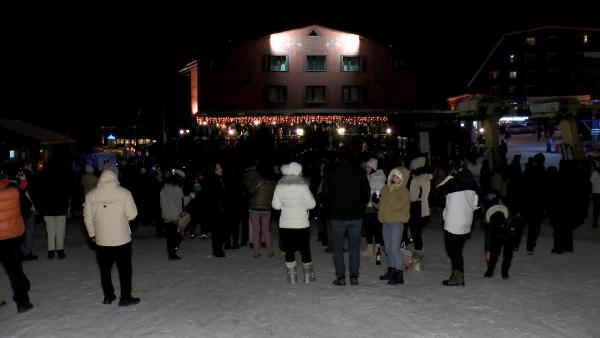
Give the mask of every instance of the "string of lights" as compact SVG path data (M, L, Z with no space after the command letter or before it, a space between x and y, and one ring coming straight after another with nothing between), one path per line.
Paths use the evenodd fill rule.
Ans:
M215 124L228 126L232 124L241 125L247 125L251 124L255 125L264 124L278 125L321 124L335 124L342 123L352 125L364 125L376 123L388 123L388 117L379 115L351 115L316 115L268 115L236 116L222 117L196 116L197 125L210 125Z

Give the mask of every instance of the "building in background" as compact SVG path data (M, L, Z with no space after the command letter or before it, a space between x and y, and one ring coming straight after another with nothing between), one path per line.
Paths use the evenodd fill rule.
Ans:
M326 121L367 123L371 121L384 121L388 114L412 108L415 97L420 89L414 73L407 68L405 60L396 49L355 34L343 32L316 25L305 27L268 35L229 46L210 55L200 55L199 59L189 63L180 72L190 77L190 113L195 116L198 124L250 124L254 123L297 124L321 123Z

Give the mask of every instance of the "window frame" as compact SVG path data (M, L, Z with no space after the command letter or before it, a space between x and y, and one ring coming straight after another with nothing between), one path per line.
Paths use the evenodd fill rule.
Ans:
M345 103L359 103L363 102L364 98L364 91L363 86L357 85L343 85L342 88L342 101ZM356 100L352 100L352 89L358 89L358 99ZM346 90L348 90L350 100L346 100Z
M305 103L313 104L326 103L327 101L327 88L326 86L318 85L306 85L304 91L305 91L304 95L304 99ZM323 90L323 99L321 100L314 100L314 91L318 88L322 88ZM313 91L313 97L310 101L309 99L309 91Z
M309 73L317 72L315 73L323 72L327 72L327 55L306 55L305 60L305 72L311 72ZM322 57L324 61L323 63L324 69L309 69L310 64L308 59L312 57Z
M267 72L288 72L289 70L289 56L287 55L267 55L266 64L266 68ZM286 58L285 59L285 70L280 70L272 69L271 66L271 60L275 58L280 58L282 57Z
M360 55L354 55L356 56L348 55L341 55L340 58L340 71L343 72L362 72L363 70L363 57ZM344 59L346 58L350 59L354 58L358 58L359 62L358 70L344 70Z
M266 88L266 99L268 103L284 103L288 102L288 99L287 86L283 85L267 85ZM275 101L271 100L270 91L272 89L276 90L276 92L277 100ZM283 101L281 98L282 88L283 90L284 96Z

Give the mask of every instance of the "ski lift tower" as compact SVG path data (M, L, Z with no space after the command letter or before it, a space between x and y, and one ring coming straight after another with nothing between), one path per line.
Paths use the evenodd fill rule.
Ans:
M472 95L459 102L456 106L459 118L477 120L483 123L486 147L491 150L491 160L494 168L502 164L506 159L502 159L502 156L499 150L499 138L497 125L498 121L504 110L505 104L496 97L492 96L478 95Z
M550 118L556 120L558 124L562 139L561 150L562 158L566 160L580 160L586 158L578 129L578 120L584 118L591 118L593 121L600 112L600 105L592 103L588 96L566 96L564 97L552 97L535 100L530 100L529 107L532 113L532 118ZM592 124L592 135L595 127Z

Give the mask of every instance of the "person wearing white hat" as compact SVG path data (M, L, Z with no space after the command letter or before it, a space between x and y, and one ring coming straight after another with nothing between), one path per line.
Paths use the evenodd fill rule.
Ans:
M382 225L378 220L377 211L373 206L371 199L367 203L363 217L363 225L367 244L367 248L360 254L365 257L373 257L380 248L383 243L382 230ZM380 168L378 171L378 160L375 158L371 158L364 164L363 168L365 169L370 188L371 196L375 195L378 196L380 191L386 184L387 179L385 173Z
M279 225L279 234L282 246L285 253L287 276L287 282L294 285L297 281L297 274L295 252L300 251L302 259L304 271L304 283L310 283L316 279L314 273L310 248L310 228L309 215L308 211L316 206L316 202L306 182L302 177L302 167L299 163L294 162L281 166L281 172L284 176L278 182L273 195L272 203L272 207L277 210L281 210Z
M485 224L486 228L485 235L485 259L487 262L487 269L483 277L489 278L492 277L501 252L503 252L503 257L501 273L503 279L508 279L514 250L519 236L519 229L521 222L521 218L519 214L513 215L509 215L509 209L497 198L495 194L491 193L484 199L484 204L489 206L485 212Z
M160 192L160 197L161 215L167 231L166 242L168 257L170 261L182 259L177 255L177 251L182 238L180 234L177 231L177 223L179 216L182 212L184 207L189 203L194 196L193 195L185 196L182 188L186 174L180 169L175 169Z

